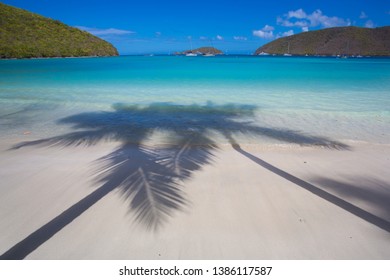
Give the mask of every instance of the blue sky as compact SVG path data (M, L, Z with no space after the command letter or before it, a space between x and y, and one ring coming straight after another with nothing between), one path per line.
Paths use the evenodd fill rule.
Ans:
M276 38L302 32L336 26L344 26L351 25L365 27L376 27L390 25L390 0L333 0L276 1L240 0L236 1L226 0L207 1L201 0L196 1L176 0L167 1L141 0L134 1L114 0L109 1L87 0L1 0L3 3L28 10L61 21L65 23L88 31L114 44L121 54L170 53L190 49L190 40L194 48L204 46L211 45L228 53L240 53L247 54L252 53L260 46Z

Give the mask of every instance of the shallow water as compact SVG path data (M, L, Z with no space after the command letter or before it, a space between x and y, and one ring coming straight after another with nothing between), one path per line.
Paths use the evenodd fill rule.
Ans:
M147 129L148 135L157 131L169 132L202 130L203 134L218 135L216 142L230 141L223 134L227 131L240 141L262 144L307 144L302 137L340 142L359 141L374 143L390 143L390 59L376 59L372 58L356 59L277 57L158 57L123 56L125 57L12 60L0 60L0 136L2 140L17 139L28 135L29 139L38 139L60 135L77 130L93 130L118 126L123 133L130 131L135 134ZM255 132L248 130L248 126L260 128Z

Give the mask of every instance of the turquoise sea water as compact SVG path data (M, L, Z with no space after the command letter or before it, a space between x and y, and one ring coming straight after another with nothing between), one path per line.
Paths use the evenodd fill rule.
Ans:
M345 142L360 141L375 143L390 143L390 59L351 59L292 57L236 57L232 56L210 57L159 57L123 56L125 57L13 60L0 60L0 131L2 140L17 139L26 134L33 140L67 133L75 129L95 129L74 120L83 117L83 113L99 114L99 121L105 117L104 125L115 125L124 114L109 114L116 112L132 112L129 121L136 123L138 128L144 126L156 128L168 125L188 129L191 123L207 126L207 122L214 123L210 130L219 125L226 129L227 122L215 121L224 118L231 118L277 132L288 131L301 135L319 137ZM246 140L250 142L273 144L288 144L289 140L267 135Z

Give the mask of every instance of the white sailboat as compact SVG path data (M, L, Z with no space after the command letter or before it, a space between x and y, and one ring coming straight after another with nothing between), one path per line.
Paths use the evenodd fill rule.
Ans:
M186 56L191 57L197 56L197 54L195 53L193 53L192 39L190 37L189 41L190 39L190 45L191 47L190 52L186 53Z
M290 53L290 44L288 41L288 52L283 55L285 56L292 56Z

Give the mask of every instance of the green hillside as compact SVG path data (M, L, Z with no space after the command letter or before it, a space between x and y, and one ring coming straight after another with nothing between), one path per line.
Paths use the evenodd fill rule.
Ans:
M0 3L0 58L21 58L44 57L67 57L90 56L113 56L118 55L117 50L109 43L87 32L65 25L59 21L50 19L27 11Z
M341 27L329 28L315 31L305 32L299 34L277 39L257 49L255 54L265 53L274 54L280 54L289 53L293 55L351 55L374 56L390 56L390 26L375 28L347 27Z

